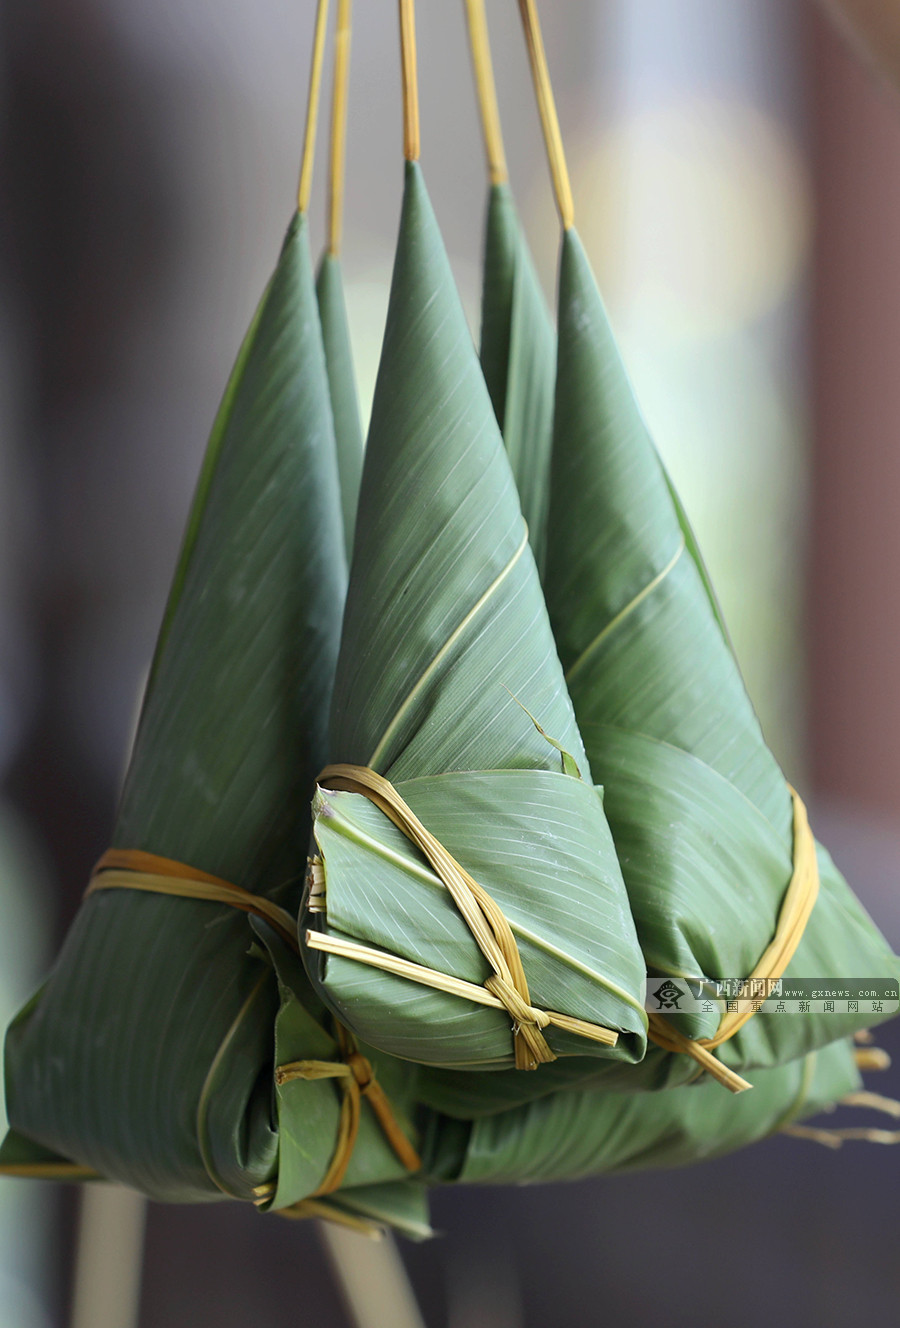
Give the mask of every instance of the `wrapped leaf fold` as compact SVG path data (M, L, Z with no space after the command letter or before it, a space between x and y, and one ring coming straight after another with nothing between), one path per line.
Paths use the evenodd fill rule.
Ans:
M571 770L587 770L585 755L559 665L513 479L419 168L409 164L385 340L367 445L332 715L332 760L378 771L409 804L422 808L422 821L504 907L523 938L526 977L562 1013L602 1022L618 1036L616 1047L547 1032L554 1052L639 1061L644 1049L643 966L599 796ZM361 795L319 792L313 830L322 860L324 910L309 912L301 926L319 933L304 957L319 994L359 1036L412 1061L490 1068L513 1063L509 1015L321 951L322 937L350 938L478 983L486 976L478 948L422 858Z

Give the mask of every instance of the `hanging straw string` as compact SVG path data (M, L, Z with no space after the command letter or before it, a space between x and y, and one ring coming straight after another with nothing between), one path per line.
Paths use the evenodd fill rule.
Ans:
M329 177L327 240L328 252L335 257L339 254L342 236L347 112L351 34L352 0L338 0L336 27L334 42L334 62Z
M404 156L407 161L418 161L420 154L419 110L414 0L399 0L404 138Z
M485 9L484 0L466 0L466 8L471 55L474 70L489 176L491 184L503 184L509 179L503 140Z
M612 1047L619 1038L614 1031L571 1016L535 1008L531 1003L528 985L515 937L505 915L489 894L467 872L418 819L390 781L368 767L340 764L326 767L316 780L320 787L362 794L383 812L423 854L446 887L493 973L481 987L374 948L313 930L307 931L306 942L309 948L337 954L479 1003L506 1010L512 1021L516 1068L529 1071L557 1058L542 1033L550 1025ZM319 883L317 911L322 911L321 863L311 862L314 883L318 869Z
M574 206L569 176L535 0L518 0L528 51L534 85L558 211L563 229L569 230L574 222Z
M297 198L298 211L302 214L307 213L311 191L322 74L329 0L318 0L311 65L304 144Z

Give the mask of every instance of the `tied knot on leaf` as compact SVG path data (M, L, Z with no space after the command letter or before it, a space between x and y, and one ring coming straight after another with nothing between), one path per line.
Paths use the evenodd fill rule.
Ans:
M373 1069L368 1059L358 1052L352 1052L345 1061L360 1090L364 1094L368 1093L375 1083Z
M461 866L444 845L425 827L389 780L370 768L346 763L327 766L317 778L318 786L365 796L418 848L443 883L492 971L481 987L371 947L313 930L307 932L306 943L311 948L355 959L426 985L505 1009L511 1018L516 1069L531 1070L557 1059L541 1030L550 1026L614 1047L618 1036L614 1031L575 1017L533 1007L519 949L508 919L489 893ZM324 863L318 858L317 876L311 875L317 860L310 860L310 881L320 882L316 899L323 913L328 913Z
M350 1032L338 1023L337 1034L342 1060L336 1061L301 1060L276 1067L275 1082L280 1087L298 1079L312 1081L329 1078L338 1080L342 1098L335 1149L329 1166L314 1196L328 1195L341 1185L350 1162L359 1132L362 1095L366 1097L388 1142L401 1163L412 1173L421 1169L421 1159L399 1126L387 1096L377 1081L370 1061L358 1049Z
M549 1026L551 1021L547 1013L530 1005L513 985L501 976L495 975L485 980L484 987L499 999L510 1015L518 1047L519 1038L525 1042L531 1054L534 1065L551 1061L555 1058L540 1030Z

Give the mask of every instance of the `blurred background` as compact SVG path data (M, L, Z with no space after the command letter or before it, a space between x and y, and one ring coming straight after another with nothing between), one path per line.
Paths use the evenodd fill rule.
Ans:
M696 526L767 734L789 777L810 792L817 831L896 947L900 928L900 99L863 66L812 0L572 0L540 7L574 184L577 217L648 419ZM314 0L6 0L0 21L3 192L0 211L0 1011L3 1024L42 976L108 836L128 737L206 436L228 372L293 210L314 12ZM401 1249L427 1328L550 1328L577 1323L756 1326L763 1316L805 1328L894 1321L900 1288L890 1173L900 1155L862 1143L835 1153L782 1137L696 1170L533 1189L439 1193L433 1207L438 1240ZM318 1230L225 1205L147 1208L143 1284L124 1282L121 1316L90 1328L320 1324L352 1325ZM352 51L344 263L364 408L372 398L402 185L396 4L358 3ZM418 15L423 165L474 329L477 317L485 176L461 2L419 0ZM71 1323L79 1195L75 1190L0 1180L0 1328L63 1328ZM549 299L553 294L558 232L514 0L487 0L511 175ZM139 1241L144 1213L126 1198L115 1228L126 1245ZM324 174L320 152L313 235L323 236ZM900 1055L900 1036L890 1025L877 1040ZM868 1086L900 1097L896 1073Z

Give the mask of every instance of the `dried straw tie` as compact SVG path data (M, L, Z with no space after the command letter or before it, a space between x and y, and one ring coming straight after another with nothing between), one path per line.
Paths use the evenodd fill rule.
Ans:
M110 849L97 862L85 895L117 887L223 904L259 917L269 924L296 954L300 952L293 917L285 910L264 897L182 863L141 851ZM366 1097L398 1159L411 1173L421 1169L421 1160L399 1126L387 1096L377 1083L371 1063L359 1052L351 1033L338 1024L337 1037L342 1059L336 1062L299 1061L276 1068L275 1081L280 1086L297 1079L337 1078L342 1096L336 1148L323 1180L315 1194L321 1197L337 1189L346 1173L358 1135L362 1096ZM315 1205L302 1210L299 1204L284 1213L294 1216L326 1216ZM256 1188L256 1204L266 1203L275 1190L274 1184Z
M752 1086L711 1054L713 1050L731 1038L760 1008L762 1003L758 993L783 975L801 939L819 892L819 876L815 841L809 825L805 805L795 790L790 788L793 805L793 872L780 909L774 936L750 975L744 982L734 1002L734 1007L723 1016L714 1037L694 1040L685 1037L660 1013L649 1014L649 1037L659 1046L669 1051L688 1054L716 1079L736 1093Z
M320 787L362 794L375 804L427 858L453 899L492 972L482 987L370 947L310 929L305 938L308 947L355 960L481 1004L508 1011L512 1021L516 1068L528 1070L556 1059L542 1031L551 1026L613 1047L619 1035L612 1030L566 1015L533 1007L518 947L509 923L499 906L423 825L390 782L370 768L346 764L328 765L317 778ZM312 912L323 911L321 861L311 861L312 890L310 903Z

